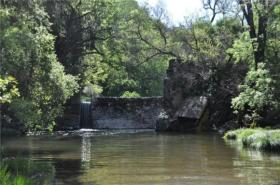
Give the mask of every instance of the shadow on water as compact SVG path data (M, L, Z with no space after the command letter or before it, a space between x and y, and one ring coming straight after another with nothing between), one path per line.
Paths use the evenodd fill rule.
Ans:
M195 185L199 184L220 185L230 185L265 184L272 185L279 184L280 164L280 156L254 151L240 149L235 146L224 143L220 135L210 134L199 135L195 134L158 134L148 131L143 132L133 131L92 131L90 132L82 130L68 135L63 134L50 137L43 137L41 136L33 137L11 138L4 140L5 153L6 157L20 157L33 162L35 164L44 164L51 167L49 176L43 176L50 185L119 185L123 184L134 185L162 185L171 184L182 185L188 184ZM38 181L42 182L37 176Z

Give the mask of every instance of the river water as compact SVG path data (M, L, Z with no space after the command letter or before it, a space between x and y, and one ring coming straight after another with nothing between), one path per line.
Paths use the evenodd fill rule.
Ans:
M257 184L270 185L280 185L280 154L263 153L258 151L242 149L233 143L227 143L222 139L220 135L212 134L157 134L151 131L146 131L136 132L132 131L126 132L116 132L111 131L101 132L96 131L94 132L80 132L69 134L60 134L52 136L36 136L9 138L4 138L3 144L5 156L27 161L28 165L38 166L33 175L28 174L34 179L38 179L38 184L53 185L240 185L253 185Z

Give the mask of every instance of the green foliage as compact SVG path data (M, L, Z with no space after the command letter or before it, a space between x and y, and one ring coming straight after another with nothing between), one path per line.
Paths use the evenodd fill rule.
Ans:
M249 128L242 128L240 129L234 130L226 132L223 138L225 139L232 140L230 139L234 140L243 141L241 140L245 137L247 137L255 133L260 130L264 130L260 128L251 129Z
M42 126L42 122L41 118L43 113L42 112L32 101L28 100L20 99L16 99L11 103L10 108L14 113L17 118L23 123L24 123L26 129L33 130L38 130L45 124L44 122ZM53 125L53 123L47 123L49 126L49 124Z
M90 0L86 1L72 0L70 1L49 1L44 3L46 10L50 16L52 32L56 37L56 44L55 46L59 60L65 67L66 72L79 77L79 83L81 92L85 88L91 87L94 94L101 94L107 96L120 96L126 91L135 91L142 96L162 95L164 73L167 67L167 58L158 53L142 41L136 33L140 27L144 34L159 44L163 43L159 33L152 27L159 25L164 28L165 26L159 21L153 20L146 9L139 6L137 2L133 0L123 0L119 1L107 0Z
M54 50L54 38L48 31L49 27L48 18L45 12L40 8L38 4L33 4L34 7L30 11L12 8L1 8L1 20L2 24L0 32L1 38L1 51L6 51L1 53L2 65L3 69L9 74L15 77L18 83L18 87L21 97L13 102L12 103L11 109L19 120L24 123L27 129L32 130L46 129L51 130L57 117L62 115L63 105L69 97L73 95L77 88L76 78L70 75L64 74L64 68L57 60Z
M103 91L103 87L100 85L107 79L108 75L108 72L107 74L108 69L108 65L102 61L102 59L99 55L95 55L91 54L92 55L86 55L84 58L84 65L85 70L83 74L83 82L82 87L84 87L84 91L88 91L85 94L89 95L87 96L94 95L98 95L102 93Z
M242 142L245 147L250 147L255 149L262 150L268 147L269 147L269 134L266 132L257 132L255 133L250 135L246 137L243 137Z
M147 44L142 41L138 33L140 30L143 36L147 36L150 41L154 41L158 44L163 43L160 34L153 27L160 24L160 22L152 19L149 15L149 13L145 8L139 7L135 1L121 1L114 4L115 18L114 36L106 41L102 45L103 51L105 54L103 58L104 63L108 64L107 72L108 76L106 80L101 84L104 88L103 95L108 96L121 96L125 91L136 92L142 96L151 96L162 95L163 89L163 79L168 63L168 58L165 56L157 52Z
M277 107L278 103L273 95L274 86L274 82L271 76L270 75L270 71L265 68L265 64L261 63L258 64L258 68L255 72L255 70L251 70L247 73L244 84L240 86L241 93L240 93L238 97L235 97L232 101L232 105L234 109L243 111L246 109L253 110L259 112L263 110L263 109L267 107L268 108Z
M52 164L48 164L38 163L34 162L34 161L21 158L17 158L13 159L7 159L3 161L4 166L7 166L11 174L17 174L26 177L31 177L35 174L40 174L41 176L45 176L45 179L49 174L51 177L52 173L53 175L54 169ZM43 184L45 183L41 183L38 181L44 181L44 177L36 177L38 178L34 178L34 184Z
M232 99L232 107L237 114L246 112L245 113L249 115L249 123L251 127L255 127L260 122L262 112L272 110L276 110L279 105L279 101L275 96L275 92L276 84L271 75L270 71L266 67L264 63L259 63L257 70L251 68L247 73L245 80L243 84L239 86L240 94L236 97Z
M253 54L253 49L250 37L248 32L244 32L240 37L240 38L235 40L233 46L227 50L228 53L232 55L235 60L236 63L242 63L247 62L252 67L254 63Z
M279 56L275 53L279 53L279 47L275 46L279 44L280 40L279 33L279 13L277 13L280 5L276 3L275 6L270 7L269 5L266 7L257 3L253 10L255 15L254 20L260 24L255 28L265 33L267 35L259 35L257 31L257 38L252 38L251 28L245 28L245 32L242 34L241 38L235 41L232 48L228 49L228 53L232 55L237 62L247 63L248 67L248 71L244 82L240 86L240 94L236 97L232 99L232 106L235 110L235 112L243 114L249 114L253 125L257 124L261 117L266 113L270 111L279 111L279 90L280 84L279 71L280 67L279 62ZM266 27L262 26L262 22L267 19L269 22ZM261 25L264 31L259 29ZM267 12L266 12L268 8L272 8ZM262 54L261 52L263 48L264 52Z
M105 71L106 65L105 63L101 63L104 53L103 42L104 42L111 37L113 30L112 25L114 25L113 21L114 17L113 16L115 12L111 0L90 0L86 1L73 0L69 1L48 1L43 4L48 13L53 24L51 30L56 37L55 47L59 61L65 67L65 71L79 78L80 91L86 86L90 85L94 86L95 93L99 95L102 91L100 84L106 77Z
M126 98L139 98L140 96L141 95L134 91L133 92L125 91L122 95L121 97Z
M14 176L9 172L7 167L1 165L0 170L0 184L3 185L32 185L32 182L31 181L26 179L25 177L21 176Z
M12 99L19 96L19 94L17 86L17 81L11 76L7 76L9 77L0 78L0 104L11 103Z
M54 174L54 168L52 164L49 164L37 163L31 160L29 160L18 158L14 158L16 159L6 159L1 161L0 174L0 183L1 185L6 183L8 185L48 185L52 183L53 182Z
M73 95L88 99L98 95L127 97L154 96L163 95L163 83L169 59L176 58L189 62L194 62L201 66L202 71L197 73L197 78L210 81L201 88L199 93L209 96L212 102L220 103L230 109L229 103L232 98L232 109L241 114L250 114L254 124L265 111L277 110L280 95L279 62L280 5L270 6L272 11L267 11L266 6L254 3L253 9L256 32L256 37L252 36L250 25L246 25L231 14L226 14L212 23L204 18L197 17L193 20L186 20L186 23L179 26L170 25L161 9L154 11L146 7L142 7L134 0L102 0L36 1L27 0L19 1L12 1L1 1L0 16L1 21L0 40L0 56L2 60L1 66L0 91L0 103L11 103L10 109L19 121L24 123L27 130L52 130L57 117L62 115L64 103ZM244 74L240 74L238 66L243 67L244 64L248 66L248 72L243 82ZM267 18L267 24L255 24L263 18ZM260 57L256 53L263 48L265 52ZM265 25L266 35L258 28ZM239 91L237 96L237 85L240 85ZM235 74L232 69L237 69ZM246 7L248 3L241 6Z
M239 129L232 131L227 132L224 136L224 139L229 140L233 139L240 143L245 147L251 148L259 150L276 151L280 151L280 131L279 129L273 130L269 130L258 128L256 129Z

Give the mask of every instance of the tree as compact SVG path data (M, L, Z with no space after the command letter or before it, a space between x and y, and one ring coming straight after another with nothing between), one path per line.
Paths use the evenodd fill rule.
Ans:
M256 29L254 21L254 16L253 5L252 1L246 1L240 0L239 2L244 16L246 20L249 27L249 32L251 40L252 40L252 44L254 52L255 70L257 70L258 63L263 62L264 62L264 57L266 44L267 34L266 27L267 29L267 22L268 18L267 16L268 10L268 6L266 2L266 0L262 0L257 4L255 4L256 12L258 12L258 32Z
M29 130L52 130L55 123L56 118L61 115L63 109L63 105L68 98L73 95L77 88L76 78L70 75L64 74L64 67L58 63L54 50L54 37L48 31L50 26L47 15L41 7L39 3L27 3L26 6L18 6L17 1L12 4L5 4L0 8L1 28L0 33L1 51L1 66L3 71L8 74L15 77L18 83L18 87L21 97L16 99L11 102L10 108L14 115L20 122L25 124L25 127Z
M90 74L100 74L99 72L104 70L104 65L98 65L103 69L97 70L96 65L93 70L88 66L93 66L93 64L100 64L100 58L105 55L102 47L103 42L113 37L114 29L114 9L111 0L90 0L86 1L76 0L63 1L59 0L44 1L44 6L50 17L50 21L52 22L51 31L54 36L55 34L55 50L58 57L58 61L64 66L66 72L79 78L79 95L84 86L92 86L97 93L103 92L102 91L99 83L104 81L104 76L101 76L95 75L95 79L86 76ZM90 58L93 61L89 61Z
M242 37L234 43L233 48L228 51L233 54L233 55L237 62L247 62L249 69L244 82L240 87L240 93L232 102L233 108L242 115L249 115L250 119L249 121L254 125L264 123L266 118L266 114L269 112L278 110L279 100L278 96L279 78L278 72L279 66L278 62L279 58L277 55L273 55L272 53L279 53L279 48L274 47L274 44L279 42L279 35L276 33L279 28L279 13L277 13L279 8L279 2L269 2L262 0L254 2L252 1L239 1L243 13L248 25L248 29L244 32Z
M17 82L15 78L11 76L8 76L4 77L0 77L0 104L3 105L1 104L11 103L12 99L16 97L19 97L19 92L17 86Z
M210 13L210 22L212 23L216 20L217 16L218 15L222 14L223 16L223 18L226 18L224 17L233 13L235 17L238 16L240 10L236 9L236 1L234 0L202 0L203 8L208 12L206 13Z
M107 73L108 74L107 79L100 84L104 87L103 95L110 96L121 96L128 93L125 92L136 92L142 96L151 96L162 95L163 84L163 80L168 60L165 55L158 52L140 39L137 33L139 26L142 25L146 28L145 32L154 40L159 40L160 35L153 29L154 20L149 16L149 12L144 8L140 7L135 1L121 1L118 3L114 3L114 5L116 20L114 24L114 36L103 42L102 46L104 54L102 57L102 62L107 64L108 68Z

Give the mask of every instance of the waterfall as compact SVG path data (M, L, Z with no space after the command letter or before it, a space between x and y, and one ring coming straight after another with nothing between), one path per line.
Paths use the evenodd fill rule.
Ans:
M91 106L91 102L81 102L80 120L80 128L92 128L92 117Z

